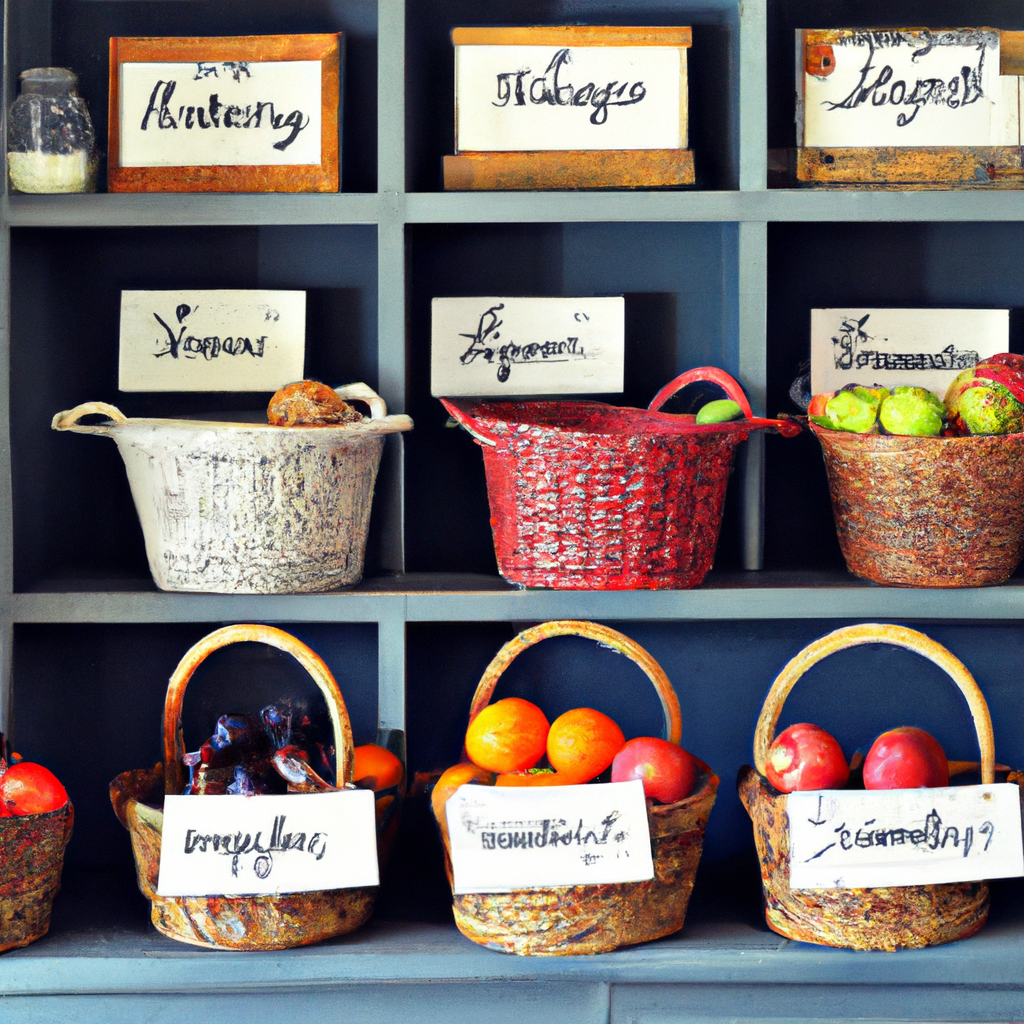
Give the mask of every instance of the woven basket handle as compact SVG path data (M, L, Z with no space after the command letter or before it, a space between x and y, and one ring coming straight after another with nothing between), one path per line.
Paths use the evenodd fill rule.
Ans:
M81 404L70 410L57 413L52 419L51 428L60 431L69 430L80 433L104 434L109 432L110 426L127 422L127 417L112 405L102 402L89 402ZM89 425L80 424L79 420L88 415L105 415L112 423Z
M727 372L715 367L702 367L687 371L670 382L659 391L648 407L649 411L656 412L674 395L689 384L700 382L710 382L719 385L733 401L737 402L747 419L754 419L752 409L740 385Z
M184 655L170 680L165 701L163 728L165 793L180 794L184 785L184 772L181 760L185 750L181 721L182 707L185 691L195 670L214 651L234 643L250 641L264 643L292 655L310 675L325 698L332 722L334 734L337 786L352 782L354 763L354 747L350 721L341 692L330 670L317 654L291 634L275 627L257 624L236 624L216 630L199 641Z
M991 718L987 704L976 682L968 670L951 652L922 633L902 626L885 624L861 624L841 628L808 645L785 666L773 683L767 695L757 723L754 740L754 759L757 770L765 776L768 750L775 737L775 729L785 701L794 686L809 668L832 653L868 643L886 643L913 651L932 661L946 672L964 695L972 715L980 749L982 784L994 783L994 739Z
M521 652L540 641L551 637L571 635L592 639L624 655L640 667L652 682L660 699L665 719L666 739L678 745L681 739L681 714L677 696L665 672L657 662L644 648L620 632L590 621L555 620L525 630L502 647L484 672L472 700L469 717L470 724L489 703L498 681L505 670Z

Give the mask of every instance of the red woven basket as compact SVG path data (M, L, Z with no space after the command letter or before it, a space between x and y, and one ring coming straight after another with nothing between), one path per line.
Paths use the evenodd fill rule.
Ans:
M742 389L728 374L711 367L687 371L660 391L646 411L583 401L481 402L441 399L449 413L473 435L483 452L498 569L507 580L525 586L571 589L685 589L699 585L713 563L734 448L754 430L773 427L789 437L801 429L794 422L754 418ZM746 420L697 426L694 415L670 415L656 411L683 386L700 381L716 382L743 410Z

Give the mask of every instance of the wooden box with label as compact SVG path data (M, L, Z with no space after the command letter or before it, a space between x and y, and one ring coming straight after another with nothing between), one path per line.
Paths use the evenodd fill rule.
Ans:
M190 38L111 38L110 47L108 190L112 192L335 192L339 190L340 57L341 34Z
M451 35L455 48L456 154L444 158L444 187L448 190L519 190L678 186L694 183L693 155L688 148L687 50L691 44L690 27L566 27L456 28Z
M822 184L915 187L1016 186L1023 182L1020 75L1024 72L1024 33L984 28L936 29L874 29L798 30L796 40L797 146L795 168L798 181Z

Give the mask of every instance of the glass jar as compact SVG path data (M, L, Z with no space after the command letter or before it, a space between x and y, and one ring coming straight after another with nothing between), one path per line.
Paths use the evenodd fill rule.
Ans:
M11 107L8 122L8 171L12 189L26 193L78 193L95 191L98 156L94 130L86 102L77 94L78 79L74 72L65 68L33 68L20 73L20 94Z

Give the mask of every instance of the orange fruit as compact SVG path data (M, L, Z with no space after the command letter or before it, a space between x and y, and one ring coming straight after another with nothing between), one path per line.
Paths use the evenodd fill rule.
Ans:
M587 783L605 770L625 743L624 733L612 719L600 712L589 708L577 708L564 713L552 723L547 740L547 755L551 766L571 784Z
M512 772L498 775L495 783L496 787L536 787L559 786L569 784L568 780L556 772L542 772L532 773L528 771Z
M491 771L502 773L527 769L535 766L544 754L549 724L543 712L531 702L518 698L506 698L484 708L470 724L466 732L465 747L469 758L476 764Z
M401 760L393 753L375 744L368 744L355 747L355 753L353 780L357 785L377 791L399 785L404 777L404 767Z
M442 834L447 839L448 834L445 807L447 801L459 787L468 783L475 782L485 785L495 785L495 774L472 763L464 762L448 768L438 780L431 794L431 807Z

